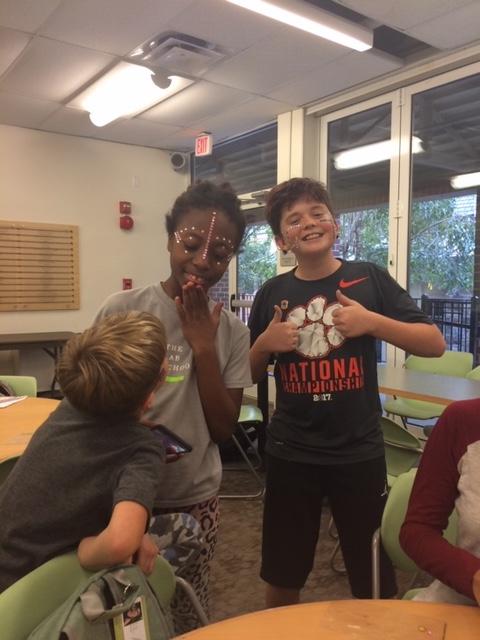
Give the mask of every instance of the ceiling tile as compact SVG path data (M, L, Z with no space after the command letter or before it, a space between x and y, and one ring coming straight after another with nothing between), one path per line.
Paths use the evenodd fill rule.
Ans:
M0 26L0 76L4 73L25 48L30 40L31 36L14 30L2 28Z
M92 124L87 112L69 107L61 107L41 125L43 130L104 140L152 147L163 148L162 144L164 139L176 132L179 128L145 121L138 121L138 119L126 120L118 120L104 127L97 127Z
M184 128L165 138L164 144L163 148L173 150L187 152L192 152L194 149L194 144L195 138L203 131L199 129Z
M53 11L61 4L62 0L2 0L0 3L0 24L4 26L32 33L36 31Z
M164 148L164 140L177 131L180 128L135 118L130 120L118 120L109 127L108 139L119 142L160 148Z
M69 107L61 107L43 122L42 129L60 133L90 137L97 137L99 129L92 124L89 118L88 112L82 110ZM108 126L103 128L104 132L110 128Z
M403 30L408 29L413 26L459 8L472 2L472 0L386 0L380 1L376 0L335 0L339 3L367 16L373 18L383 24Z
M276 116L280 113L288 111L292 108L291 104L268 99L262 97L258 97L235 108L229 109L218 115L193 123L193 128L199 128L200 131L207 130L213 134L214 142L217 143L224 139L249 131L275 120Z
M193 0L137 0L133 3L128 0L65 0L62 5L41 29L41 34L67 42L123 56L150 37L164 31L167 21L189 6Z
M364 53L352 52L343 57L302 76L299 80L284 85L276 89L269 94L272 98L287 101L290 96L295 96L301 105L321 98L370 79L400 68L403 64L399 60L387 55L374 51L362 52Z
M265 38L272 34L282 30L282 26L277 22L234 5L224 0L202 0L194 3L188 9L169 21L168 28L188 34L208 41L234 52L240 51Z
M193 121L205 118L216 114L250 99L253 95L241 91L220 85L202 81L187 88L183 91L139 116L140 119L145 119L184 127Z
M0 123L29 128L38 128L50 114L54 113L60 106L56 103L33 99L24 96L0 92Z
M27 95L34 98L44 99L56 102L62 102L77 90L93 76L103 70L114 58L105 54L43 38L34 38L16 64L15 63L0 81L0 90Z
M409 30L409 34L439 49L443 50L450 49L462 46L479 39L480 33L480 3L478 1L467 6L463 7L417 26Z
M285 28L280 34L265 40L253 46L205 74L204 78L217 82L252 92L264 95L277 86L291 80L295 80L298 76L316 67L336 58L343 56L349 49L294 29Z

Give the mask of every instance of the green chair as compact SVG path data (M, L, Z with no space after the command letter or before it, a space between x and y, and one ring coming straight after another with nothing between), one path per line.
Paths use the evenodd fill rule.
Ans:
M0 373L0 381L4 382L11 387L16 395L21 396L25 396L36 397L37 393L37 381L35 377L31 376L4 375Z
M467 372L467 373L465 377L468 379L473 380L480 380L480 365Z
M473 355L467 352L453 351L446 351L442 356L435 358L429 358L410 355L405 362L405 368L411 370L432 374L456 377L465 377L468 372L472 370L473 362ZM422 420L420 421L438 418L442 413L446 406L435 403L404 398L394 398L387 400L384 404L384 409L387 414L392 414L399 415L406 426L408 419Z
M254 493L220 494L220 498L239 499L251 499L263 497L265 491L264 482L256 470L263 465L262 459L255 446L251 434L259 428L263 427L263 415L261 411L257 406L249 404L242 404L240 412L237 427L237 432L231 435L233 443L247 466L242 469L249 470L259 487L258 491ZM248 450L256 458L257 464L255 467L252 463L248 455ZM235 467L231 466L224 466L224 470L240 470L238 466Z
M471 380L476 381L480 381L480 366L477 366L471 370L466 373L465 378ZM425 426L424 428L423 426L423 431L426 437L428 438L433 430L434 426Z
M19 458L19 456L14 456L7 458L0 461L0 486L3 484L12 470Z
M420 440L401 425L382 415L380 419L384 442L387 473L387 482L389 489L393 484L398 476L409 471L412 467L416 466L421 455L422 451Z
M411 469L408 473L404 473L397 478L390 490L382 519L381 526L374 534L372 538L372 598L380 599L380 545L382 544L394 567L405 572L412 574L412 583L418 571L418 567L406 554L401 547L399 541L400 529L405 519L409 500L417 469ZM457 516L455 510L450 517L448 526L444 533L444 537L450 542L454 543L456 539L457 525ZM406 595L409 599L409 591Z
M0 637L4 640L26 640L30 634L38 625L43 620L66 600L70 594L93 574L82 568L75 553L68 553L52 559L28 574L0 594L0 619L2 620ZM171 566L162 558L158 556L154 571L148 578L151 587L160 603L168 609L177 585L181 588L187 587L186 592L202 624L208 624L208 620L191 586L183 579L176 577Z
M405 428L387 417L383 416L380 419L380 425L382 430L384 442L387 474L387 484L389 490L400 475L409 471L417 464L422 453L421 443L416 437ZM340 545L338 540L330 557L330 567L334 572L342 575L346 573L345 568L336 564L336 559L337 555L340 550ZM334 539L339 538L334 533L334 525L333 518L329 518L328 533Z

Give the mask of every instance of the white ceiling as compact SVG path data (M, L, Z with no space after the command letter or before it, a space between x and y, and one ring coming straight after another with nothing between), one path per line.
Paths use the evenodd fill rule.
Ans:
M285 26L221 0L52 0L0 0L0 123L48 131L175 150L192 150L195 136L204 131L212 131L215 143L272 121L278 114L400 68L406 61L375 49L362 54ZM178 94L134 118L119 120L100 129L91 124L87 113L67 104L96 77L149 38L164 32L179 32L205 40L223 49L226 57L195 77L195 83ZM386 25L444 51L465 45L479 38L480 0L336 0L338 4L366 16L362 22L371 26Z

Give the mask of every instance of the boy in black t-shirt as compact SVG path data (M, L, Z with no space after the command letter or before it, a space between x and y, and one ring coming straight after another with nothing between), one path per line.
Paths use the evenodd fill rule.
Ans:
M322 501L328 497L340 542L353 596L361 598L371 597L370 543L373 532L379 526L386 498L386 476L383 441L379 424L381 409L378 394L375 339L384 340L411 353L426 356L441 356L446 346L440 331L386 271L369 262L348 262L335 258L333 249L339 228L326 189L319 183L310 179L294 178L271 189L266 206L266 216L281 251L291 250L296 256L298 267L266 282L256 295L250 315L252 376L255 381L261 380L271 359L275 358L276 408L268 429L267 448L267 484L264 515L261 577L267 582L266 605L270 607L296 603L312 566L319 531ZM396 593L395 575L385 555L382 559L382 597L391 597Z

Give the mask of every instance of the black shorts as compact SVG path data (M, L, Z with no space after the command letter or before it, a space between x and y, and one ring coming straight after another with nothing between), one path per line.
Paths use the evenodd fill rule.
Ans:
M374 532L380 525L387 494L385 461L383 457L357 463L332 465L315 465L288 461L267 455L267 473L263 528L261 577L272 586L295 589L302 589L313 565L315 550L319 534L322 505L324 498L328 499L337 530L352 593L356 598L371 598L371 539ZM393 597L396 592L394 569L382 549L381 566L382 597Z

